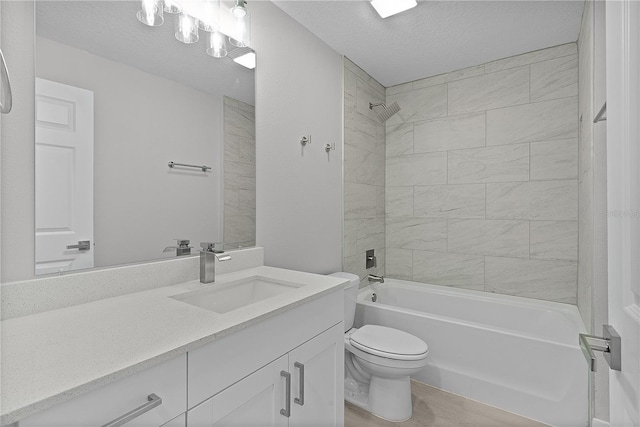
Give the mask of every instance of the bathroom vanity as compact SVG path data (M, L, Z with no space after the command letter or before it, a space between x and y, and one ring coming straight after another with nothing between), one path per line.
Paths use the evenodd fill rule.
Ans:
M193 281L129 294L3 321L2 425L34 426L117 426L131 412L126 426L211 426L219 424L292 426L306 424L343 425L343 279L261 266L218 276L215 283L206 285Z

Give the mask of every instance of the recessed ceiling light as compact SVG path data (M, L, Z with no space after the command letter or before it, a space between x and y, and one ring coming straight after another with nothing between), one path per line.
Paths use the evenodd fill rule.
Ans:
M245 67L250 69L254 69L256 66L256 57L255 52L250 52L248 53L232 60L235 60L233 61Z
M412 8L417 5L417 0L371 0L371 4L382 18L386 18L390 16L394 15Z

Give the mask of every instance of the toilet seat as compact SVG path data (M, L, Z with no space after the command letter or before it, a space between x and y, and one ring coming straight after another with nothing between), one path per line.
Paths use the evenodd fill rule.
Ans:
M353 330L349 333L347 338L349 343L354 349L358 349L362 353L387 359L399 361L422 361L427 357L428 351L428 347L426 343L420 339L410 334L396 329L375 325L366 325L361 328Z

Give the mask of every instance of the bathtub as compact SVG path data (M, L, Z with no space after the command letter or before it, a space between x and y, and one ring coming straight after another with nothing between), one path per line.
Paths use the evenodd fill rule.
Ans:
M355 325L374 324L396 328L413 334L424 340L429 345L429 364L412 378L416 380L459 395L555 426L569 427L586 426L588 417L588 369L578 344L578 333L584 333L584 326L576 307L571 305L391 279L386 279L384 284L378 284L361 289L358 296ZM372 302L373 291L377 297L376 302Z

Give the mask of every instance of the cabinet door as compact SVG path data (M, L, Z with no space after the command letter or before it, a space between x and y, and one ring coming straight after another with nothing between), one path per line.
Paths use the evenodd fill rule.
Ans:
M286 389L287 379L280 373L288 369L287 356L285 355L250 375L195 407L187 412L187 427L235 426L241 427L252 426L259 426L286 427L288 423L288 418L280 414L281 409L285 409L287 404L286 399Z
M127 423L126 427L155 427L163 425L186 411L186 388L187 362L186 353L175 358L85 394L19 421L19 427L91 427L100 426L116 419L138 407L147 404L154 407L136 417ZM162 399L162 403L155 407L147 398L151 393Z
M289 353L289 371L292 375L292 406L290 422L290 426L338 426L344 424L344 341L343 323L340 323L312 339Z

